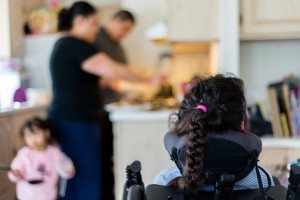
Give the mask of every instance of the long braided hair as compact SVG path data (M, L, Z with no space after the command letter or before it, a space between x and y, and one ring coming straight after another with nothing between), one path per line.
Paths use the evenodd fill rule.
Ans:
M241 124L247 120L246 107L246 102L244 94L244 84L242 80L231 76L216 75L200 81L192 88L190 92L186 94L177 114L177 120L174 125L175 133L180 136L185 135L189 135L189 140L187 145L187 149L185 163L183 170L183 175L172 180L168 185L175 186L185 193L190 194L197 193L205 181L201 176L201 173L204 162L204 148L209 131L219 131L232 130L241 131ZM202 109L195 109L200 105L205 106L207 110L206 112Z

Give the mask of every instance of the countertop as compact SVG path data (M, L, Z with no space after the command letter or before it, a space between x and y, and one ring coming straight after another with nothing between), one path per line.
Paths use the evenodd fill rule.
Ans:
M169 116L176 110L164 110L160 111L116 111L110 112L110 118L113 122L124 121L167 121L169 120Z
M285 138L267 137L262 137L261 140L262 140L262 144L263 148L291 148L300 149L300 138L298 137Z
M30 110L46 109L49 106L47 105L35 105L25 104L21 104L14 107L6 108L0 108L0 117L3 117L11 115L22 112L26 112Z
M119 111L115 111L110 113L110 119L114 122L135 121L166 121L166 123L169 119L169 116L176 110L165 110L161 111L125 111L127 112ZM291 148L300 149L300 137L285 138L267 137L261 137L263 149L264 148Z

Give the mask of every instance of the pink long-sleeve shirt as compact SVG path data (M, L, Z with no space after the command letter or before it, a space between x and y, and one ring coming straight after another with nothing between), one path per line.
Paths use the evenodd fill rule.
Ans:
M61 164L67 161L67 157L60 151L60 149L54 146L48 146L45 151L37 151L33 150L28 147L24 147L19 151L17 155L12 162L11 167L14 170L19 170L23 176L23 180L16 177L9 171L8 175L11 181L16 182L17 190L17 195L18 199L23 200L32 200L36 199L41 200L52 200L56 199L57 195L57 189L58 177L61 176L64 178L71 178L74 174L74 170L67 171L62 168ZM32 180L34 179L43 179L43 183L32 185L24 180Z

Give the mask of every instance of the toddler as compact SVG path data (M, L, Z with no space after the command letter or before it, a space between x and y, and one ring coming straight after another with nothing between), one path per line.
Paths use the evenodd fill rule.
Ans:
M59 148L48 144L51 136L51 130L50 123L46 120L36 117L28 120L23 126L21 130L21 135L25 142L26 146L19 150L18 154L13 160L11 166L11 170L8 174L10 180L16 183L17 188L17 198L23 200L32 200L36 199L41 200L53 200L57 198L57 185L59 176L68 179L74 176L75 172L75 169L71 160L66 155L61 152Z

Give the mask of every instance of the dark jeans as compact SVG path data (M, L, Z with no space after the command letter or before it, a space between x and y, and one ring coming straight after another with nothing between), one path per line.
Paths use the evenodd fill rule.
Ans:
M102 138L101 139L102 143L101 147L102 153L102 158L103 162L102 167L102 173L103 175L101 181L103 183L102 186L101 191L103 191L101 195L101 199L106 200L114 200L114 183L113 162L113 128L112 123L109 119L109 113L105 112L102 117L100 121L101 133ZM125 170L124 173L125 175Z
M66 192L66 196L60 199L64 200L99 200L101 194L100 190L101 186L101 151L100 144L101 146L99 131L100 133L100 128L99 123L95 122L89 122L68 120L59 118L51 118L55 125L55 128L57 132L57 136L61 146L62 151L66 153L71 159L74 163L76 170L76 174L74 178L68 180Z

